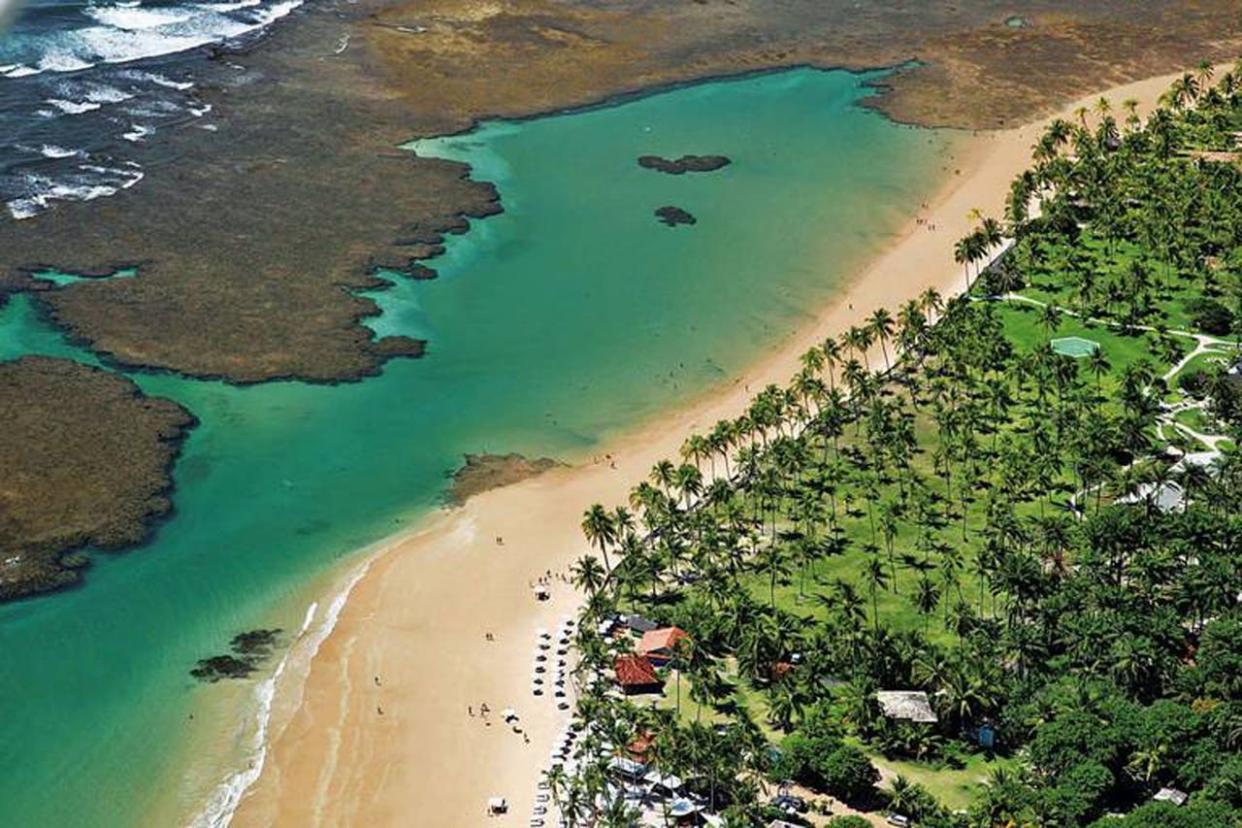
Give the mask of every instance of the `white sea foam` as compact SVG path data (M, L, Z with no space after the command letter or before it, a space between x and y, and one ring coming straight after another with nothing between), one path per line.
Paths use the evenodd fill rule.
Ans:
M93 86L85 92L85 98L89 101L103 104L106 103L116 103L128 100L134 97L133 93L126 92L106 85Z
M144 125L135 123L131 125L130 129L122 134L122 139L132 142L142 142L146 136L154 132L154 128Z
M121 63L180 52L236 38L263 28L297 8L304 0L285 0L264 8L261 0L231 0L223 3L201 3L173 8L149 7L127 2L87 7L83 13L100 25L89 25L59 34L39 61L33 64L6 64L0 67L0 75L13 78L40 73L74 72L102 63ZM229 15L240 10L251 10L240 16Z
M193 11L180 8L128 6L94 6L84 9L84 13L99 22L123 30L135 30L148 29L171 25L188 20L193 16Z
M24 198L7 201L6 206L11 216L16 220L21 220L30 218L38 214L43 209L37 200L29 198Z
M42 72L73 72L89 68L94 65L71 51L53 50L45 54L38 63L35 71Z
M96 164L78 164L79 172L59 180L48 175L30 173L23 176L29 195L8 201L6 205L14 219L28 218L48 208L51 202L56 200L87 201L116 194L119 190L131 188L144 178L144 173L135 162L125 162L125 167L109 167ZM75 156L83 153L70 151Z
M44 102L50 104L65 113L72 115L100 109L103 104L92 101L75 101L59 99L49 99Z
M371 566L368 560L354 572L344 587L331 601L319 626L312 630L311 626L318 612L318 602L313 602L307 609L302 626L288 653L279 662L272 676L258 684L255 689L257 710L252 752L246 767L226 777L212 794L204 810L190 822L191 828L227 828L246 791L260 776L266 759L268 730L278 682L291 658L296 653L300 656L304 653L307 660L313 659L322 644L332 632L352 590Z
M51 144L43 144L40 151L43 156L49 158L61 158L84 155L81 150L69 149Z
M189 81L177 81L155 72L140 70L123 70L121 75L132 80L143 82L149 82L167 88L179 90L186 90L193 87L193 83Z
M214 12L221 13L254 7L260 4L261 0L237 0L237 2L211 3L206 3L196 4L198 8Z

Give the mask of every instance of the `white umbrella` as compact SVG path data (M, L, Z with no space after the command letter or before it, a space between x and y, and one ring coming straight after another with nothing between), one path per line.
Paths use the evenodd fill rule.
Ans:
M540 627L537 632L538 637L543 638L551 638L550 634L546 628Z

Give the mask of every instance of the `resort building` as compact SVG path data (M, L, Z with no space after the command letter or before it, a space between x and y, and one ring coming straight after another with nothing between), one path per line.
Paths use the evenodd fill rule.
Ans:
M875 696L884 716L891 719L921 723L937 723L938 717L931 705L927 693L919 691L878 691Z
M622 618L623 625L629 629L632 634L639 635L645 635L646 633L657 629L659 625L655 622L639 614L630 614Z
M636 649L639 654L647 657L655 666L662 666L668 663L674 656L678 643L683 640L689 640L689 635L679 627L668 627L652 630L644 633Z
M617 657L614 664L616 682L625 694L631 695L661 692L663 685L650 659L640 654L622 654Z

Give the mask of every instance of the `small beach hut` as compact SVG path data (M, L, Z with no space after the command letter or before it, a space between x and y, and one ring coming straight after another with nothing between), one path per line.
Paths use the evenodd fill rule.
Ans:
M662 666L668 663L674 656L678 643L684 640L689 640L689 635L682 629L676 626L656 629L645 632L636 648L636 652L647 657L657 666Z
M654 768L649 768L643 780L649 785L649 792L655 796L666 797L676 796L684 785L680 778L672 774L665 774Z
M615 680L626 695L661 692L663 685L651 661L645 656L637 654L624 654L617 656L614 665Z
M642 635L658 628L658 624L638 614L631 614L626 616L622 619L622 623L633 633L637 635Z
M692 825L698 823L700 813L703 809L702 805L687 799L676 799L670 804L667 812L676 825Z
M877 691L876 699L884 716L890 719L920 723L934 723L938 721L938 717L931 705L927 693L919 691Z
M1166 787L1159 790L1152 798L1155 801L1167 802L1179 807L1184 805L1188 799L1188 794L1180 790L1170 787Z
M614 757L609 763L608 769L611 775L629 782L640 782L646 774L646 764L623 757Z

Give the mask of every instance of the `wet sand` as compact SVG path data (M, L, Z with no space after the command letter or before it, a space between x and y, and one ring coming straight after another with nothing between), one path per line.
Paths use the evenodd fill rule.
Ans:
M434 515L418 531L388 539L378 550L306 675L289 674L279 688L266 767L237 812L234 825L396 825L441 826L525 824L555 736L569 714L558 714L548 696L534 698L528 689L537 627L555 628L561 616L574 610L578 599L569 586L553 578L551 601L536 602L530 583L547 572L562 572L587 550L579 529L582 512L592 503L619 504L657 460L674 457L685 436L743 411L753 393L768 383L783 383L798 370L798 356L828 335L836 335L880 307L894 308L932 286L947 296L962 289L964 274L951 255L954 241L971 230L971 209L998 216L1011 179L1028 166L1030 149L1043 128L1043 121L1018 128L965 139L956 154L957 172L905 228L805 330L797 331L740 377L611 442L602 458L477 495L459 509ZM1108 90L1115 111L1124 99L1138 98L1145 112L1172 79L1168 75ZM519 712L529 743L496 720L497 711L512 706ZM484 810L489 796L506 796L510 814L489 819ZM490 727L477 716L482 702L493 710Z

